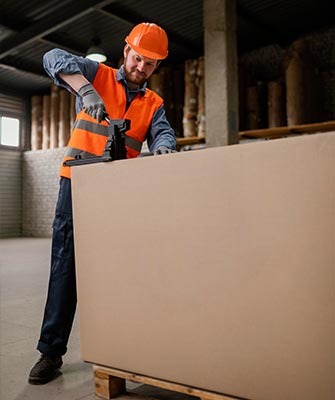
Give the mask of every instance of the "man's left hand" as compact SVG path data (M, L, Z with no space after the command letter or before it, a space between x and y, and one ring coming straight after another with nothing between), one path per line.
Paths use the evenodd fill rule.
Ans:
M171 149L164 146L159 147L155 152L154 150L154 155L167 154L176 152L176 151Z

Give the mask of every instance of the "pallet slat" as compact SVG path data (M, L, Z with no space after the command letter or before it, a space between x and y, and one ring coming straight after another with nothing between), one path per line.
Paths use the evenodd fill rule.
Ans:
M125 381L127 380L152 386L167 390L173 391L197 397L204 400L237 400L237 398L188 386L145 376L115 369L94 365L93 366L93 370L95 389L95 394L105 399L111 399L125 392Z
M282 137L287 135L294 134L312 133L332 131L335 130L335 121L328 121L326 122L309 124L305 124L288 126L272 128L246 131L240 132L240 138L246 137L251 138L269 138Z
M335 121L327 121L325 122L287 126L270 128L240 131L240 139L248 138L261 139L267 139L284 137L288 135L297 134L325 132L335 131ZM196 144L205 143L205 138L195 137L177 138L177 145L182 146Z

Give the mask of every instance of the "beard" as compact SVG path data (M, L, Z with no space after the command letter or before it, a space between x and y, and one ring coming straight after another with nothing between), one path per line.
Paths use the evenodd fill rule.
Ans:
M127 82L134 85L141 87L146 81L147 79L147 75L143 72L139 72L136 68L136 67L131 68L127 68L126 64L125 66L124 64L124 72Z

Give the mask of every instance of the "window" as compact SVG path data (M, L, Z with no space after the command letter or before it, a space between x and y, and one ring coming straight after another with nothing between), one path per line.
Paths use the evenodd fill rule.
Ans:
M20 143L20 120L16 118L15 118L0 116L0 145L4 145L8 146L19 147Z

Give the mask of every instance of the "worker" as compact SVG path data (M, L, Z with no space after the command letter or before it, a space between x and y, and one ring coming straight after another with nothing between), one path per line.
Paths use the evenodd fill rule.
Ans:
M76 95L76 104L77 118L65 154L64 160L73 158L79 153L101 155L104 149L107 137L100 134L102 125L107 123L103 120L107 113L110 119L130 119L130 130L126 132L127 158L137 157L140 153L142 144L146 139L150 151L154 154L162 154L174 152L176 144L175 134L166 118L162 98L146 87L147 81L161 62L168 54L168 40L165 30L153 23L140 23L134 27L126 38L123 53L124 59L123 64L118 70L88 59L74 55L59 49L53 49L44 55L44 68L57 85L64 87ZM48 292L40 336L37 346L41 356L29 373L29 384L44 384L52 380L60 374L59 370L63 363L62 356L67 352L67 345L73 322L77 303L71 193L71 169L62 165L60 172L60 186L53 225L51 265Z

